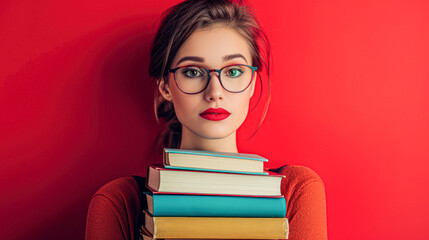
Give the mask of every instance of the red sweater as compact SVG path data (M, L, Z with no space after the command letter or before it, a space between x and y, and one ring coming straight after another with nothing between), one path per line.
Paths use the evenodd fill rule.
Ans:
M137 183L133 177L125 177L114 180L108 183L98 190L93 196L88 210L86 230L86 239L89 240L101 239L106 240L135 240L135 232L137 228L139 213L141 210L141 204L140 200L142 197ZM289 221L289 239L294 240L312 240L327 239L326 205L324 184L320 177L312 170L306 167L300 166L286 166L281 169L280 173L286 175L286 182L284 192L287 205L286 217Z

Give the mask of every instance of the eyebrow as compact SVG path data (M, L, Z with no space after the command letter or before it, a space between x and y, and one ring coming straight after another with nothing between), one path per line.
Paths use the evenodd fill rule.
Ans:
M240 58L244 59L247 64L247 61L243 55L241 54L231 54L233 55L228 55L224 56L223 60L226 61L236 58Z
M194 56L188 56L181 58L177 63L176 65L178 65L183 62L186 61L191 60L189 61L202 62L206 61L203 59L205 58Z
M201 57L195 56L185 56L178 61L176 65L178 65L183 62L186 61L190 61L201 62L201 63L205 61L205 59ZM243 55L241 54L233 54L231 55L227 55L223 57L223 61L227 61L236 58L242 58L247 64L247 61Z

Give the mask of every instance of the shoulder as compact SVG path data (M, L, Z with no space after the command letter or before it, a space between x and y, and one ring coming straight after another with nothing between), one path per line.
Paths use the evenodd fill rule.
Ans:
M94 196L99 195L101 195L109 197L116 197L120 195L128 195L132 194L138 189L138 185L133 177L123 177L116 179L109 182L103 185L94 195Z
M321 178L315 171L310 168L305 166L293 165L287 165L283 167L282 167L279 172L284 175L285 175L289 182L302 185L303 184L307 184L311 182L318 182L323 184L323 180Z
M123 206L123 204L139 205L141 194L138 182L136 180L134 177L122 177L111 181L102 186L92 197L92 202L104 202L107 204L117 206Z
M288 165L281 168L279 172L283 175L285 175L284 194L287 200L293 201L300 197L310 196L313 200L317 201L325 197L325 187L324 183L322 179L315 171L310 168L305 166L293 165Z
M315 171L308 167L303 166L289 165L281 168L279 172L285 176L285 183L283 189L287 205L286 217L288 218L290 226L290 239L327 239L327 227L326 208L325 185L321 178Z
M132 239L135 231L135 225L139 220L139 214L141 207L141 194L139 186L144 178L138 177L122 177L109 182L103 186L92 196L87 215L86 234L86 239Z
M100 196L105 196L105 197L113 199L128 196L133 195L137 192L138 186L136 182L133 177L123 177L111 181L102 186L93 196L93 197Z

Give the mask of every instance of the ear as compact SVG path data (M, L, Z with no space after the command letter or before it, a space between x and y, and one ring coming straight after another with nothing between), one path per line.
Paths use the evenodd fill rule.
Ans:
M254 74L252 82L250 88L251 93L250 94L250 98L252 98L253 94L254 94L256 81L258 73L255 71Z
M164 98L165 99L168 101L172 101L172 97L171 90L168 83L163 79L159 80L158 81L158 87L159 91Z

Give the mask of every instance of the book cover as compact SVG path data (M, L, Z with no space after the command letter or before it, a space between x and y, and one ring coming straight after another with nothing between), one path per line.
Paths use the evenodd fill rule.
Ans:
M228 172L246 174L255 174L268 175L264 170L264 162L268 161L267 159L255 154L231 153L194 150L189 150L165 148L163 154L163 163L166 168L180 169L202 171L209 171Z
M215 156L228 158L241 159L247 159L266 162L269 160L265 158L256 154L235 153L219 152L210 151L194 150L176 149L168 148L164 148L164 154L167 153L189 154L195 155L210 156Z
M148 211L154 216L163 216L202 217L251 217L274 218L284 218L286 213L286 202L283 196L274 198L256 197L231 196L209 195L188 195L166 194L154 194L151 192L145 192L148 204Z
M162 239L167 238L183 239L181 238L198 239L287 239L289 234L289 226L287 218L233 218L211 217L154 217L145 211L145 228L152 234L153 238Z
M171 169L163 168L163 166L157 165L149 165L147 186L156 192L173 193L187 193L201 195L209 194L210 195L231 195L274 196L278 196L282 195L282 185L284 182L284 176L280 174L268 171L269 175L253 175L229 173L211 172L205 172Z
M173 166L165 165L164 167L168 169L188 170L193 171L203 171L214 172L233 173L244 174L263 175L268 175L270 174L266 171L260 172L252 172L238 171L230 170L214 169L202 168L184 167Z

